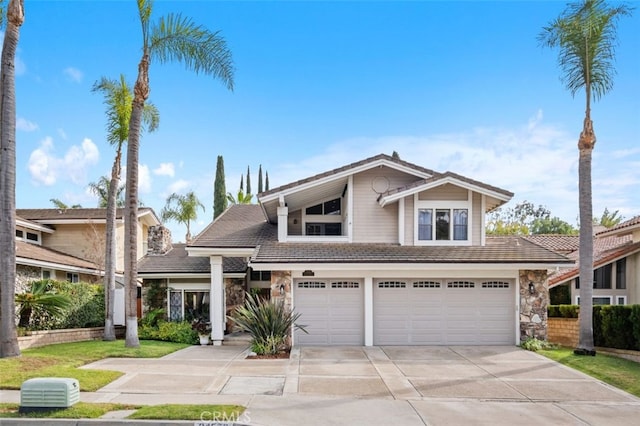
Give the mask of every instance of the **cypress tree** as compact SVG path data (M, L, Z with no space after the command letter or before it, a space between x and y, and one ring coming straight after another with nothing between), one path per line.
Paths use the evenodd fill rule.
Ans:
M243 191L244 193L244 177L245 176L241 175L240 187L240 191Z
M261 164L259 165L258 180L258 193L262 193L263 191L263 181Z
M246 193L247 195L251 194L251 190L250 175L250 170L248 165L247 170L246 187L247 188Z
M224 163L223 156L218 155L217 159L216 172L214 183L214 194L213 219L215 220L227 207L227 195L225 179L224 167Z
M269 182L268 171L266 171L265 174L265 191L268 191L269 189Z

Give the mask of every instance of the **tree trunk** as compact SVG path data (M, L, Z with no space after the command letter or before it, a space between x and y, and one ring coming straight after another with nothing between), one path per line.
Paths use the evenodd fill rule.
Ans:
M0 357L20 356L15 319L15 296L16 274L15 230L16 140L15 62L15 55L19 39L20 28L24 21L24 7L23 0L11 0L8 5L7 12L7 23L4 39L1 58L0 109L0 203Z
M592 210L592 185L591 172L592 154L596 139L593 129L593 124L589 116L589 108L586 115L578 146L579 150L579 206L580 226L579 249L580 308L579 319L580 330L578 347L573 351L577 354L595 355L594 347L592 318L593 314L593 223Z
M127 169L126 192L125 223L125 269L126 295L126 326L125 347L139 347L137 328L137 257L138 193L138 166L139 144L142 116L145 102L149 94L148 72L149 66L149 53L145 51L138 67L138 76L134 88L134 95L128 133L129 137L127 147Z
M114 320L115 298L116 246L115 230L116 226L116 198L119 184L120 174L121 150L121 146L119 144L114 161L109 188L106 213L106 236L105 259L105 275L104 279L105 295L105 323L103 339L107 341L112 341L116 339Z

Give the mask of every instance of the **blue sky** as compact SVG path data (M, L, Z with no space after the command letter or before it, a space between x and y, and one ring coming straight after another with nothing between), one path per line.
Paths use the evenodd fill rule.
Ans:
M182 65L151 63L151 100L162 114L158 131L143 136L140 152L140 198L159 213L169 193L194 190L206 207L191 231L200 231L211 219L216 156L224 155L228 190L235 193L248 165L252 172L252 187L256 191L258 165L268 172L271 188L374 155L397 151L403 159L441 172L452 171L516 193L508 207L525 200L546 206L554 214L575 225L578 212L576 140L582 125L584 96L573 98L560 82L556 51L539 48L536 34L565 8L565 2L553 1L373 1L257 1L155 1L154 17L177 11L212 30L220 30L233 53L236 68L234 92L230 92L218 81L186 71ZM135 1L27 1L17 56L17 207L22 208L52 207L51 197L90 208L98 202L85 187L110 172L114 151L105 140L105 112L102 96L91 92L92 84L103 76L117 79L121 73L133 84L140 56L141 34ZM640 213L640 10L620 22L614 90L594 105L592 116L598 140L593 160L593 196L595 216L608 207L628 218ZM185 227L170 223L175 242L184 239Z

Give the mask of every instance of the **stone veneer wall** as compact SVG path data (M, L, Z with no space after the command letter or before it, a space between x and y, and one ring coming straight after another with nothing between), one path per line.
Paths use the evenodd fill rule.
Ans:
M152 255L162 255L169 251L172 247L172 238L170 230L162 225L148 227L150 228L148 229L147 246L147 254Z
M529 338L536 338L542 340L547 340L547 309L549 302L549 295L547 283L547 270L521 270L519 274L520 310L520 340L525 341ZM532 295L529 290L529 283L534 283L534 291Z
M224 278L226 310L226 318L232 314L235 308L244 304L246 289L245 280L241 278ZM226 333L230 333L239 330L239 329L232 320L226 319Z
M41 268L32 266L22 265L16 265L16 293L23 293L27 291L29 282L36 280L40 280L42 277Z
M549 342L571 347L577 347L579 340L579 318L548 318L548 334L547 338Z
M291 271L272 271L271 276L271 298L274 300L280 299L284 300L285 306L289 311L292 307L292 282Z

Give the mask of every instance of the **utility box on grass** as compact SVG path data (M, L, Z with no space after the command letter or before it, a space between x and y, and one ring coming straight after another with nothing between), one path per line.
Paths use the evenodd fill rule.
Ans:
M80 401L80 392L78 380L71 378L34 378L24 381L21 386L20 403L19 412L47 411L55 409L61 409L70 407Z

